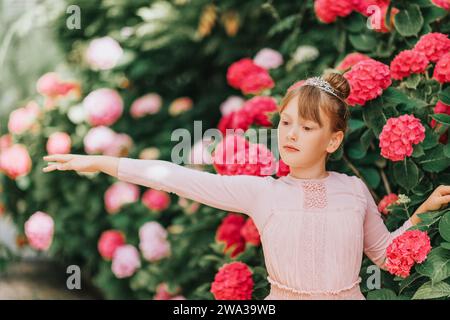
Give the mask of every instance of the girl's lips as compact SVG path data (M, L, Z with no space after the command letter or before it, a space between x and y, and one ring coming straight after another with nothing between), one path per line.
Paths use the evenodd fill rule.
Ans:
M288 146L284 146L283 148L288 151L291 152L297 152L300 151L296 149Z

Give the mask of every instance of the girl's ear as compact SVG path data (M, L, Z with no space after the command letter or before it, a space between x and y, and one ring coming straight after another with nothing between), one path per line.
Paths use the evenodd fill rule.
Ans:
M332 132L332 136L329 142L329 144L326 150L328 151L326 152L332 153L338 149L344 138L344 134L342 131L338 131L333 133Z

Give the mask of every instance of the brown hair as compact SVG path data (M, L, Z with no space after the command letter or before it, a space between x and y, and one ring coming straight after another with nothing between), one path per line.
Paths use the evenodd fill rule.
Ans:
M347 123L349 116L349 108L345 100L350 95L350 84L341 74L332 72L321 77L330 84L339 98L317 87L308 85L297 87L287 91L278 108L280 114L286 106L294 97L298 97L298 113L301 118L318 123L320 127L323 127L323 122L320 116L320 109L330 118L330 128L331 132L341 131L345 134L347 130ZM329 155L328 153L327 160Z

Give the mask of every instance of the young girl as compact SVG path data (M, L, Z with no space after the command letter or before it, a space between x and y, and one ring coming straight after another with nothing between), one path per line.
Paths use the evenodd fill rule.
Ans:
M44 156L44 160L53 162L42 170L48 172L55 170L75 170L81 172L103 172L124 181L176 194L222 210L247 214L253 219L261 237L268 274L267 278L271 285L270 294L264 299L364 299L359 287L360 279L359 274L364 253L383 270L386 248L394 238L419 222L418 213L439 209L450 201L450 186L439 186L431 195L403 225L393 232L388 232L369 190L360 178L333 171L327 171L325 166L329 155L338 149L344 138L349 113L345 102L350 90L347 80L339 74L333 73L322 78L316 77L309 79L300 86L288 91L280 106L280 122L278 126L278 146L282 160L290 167L290 173L286 176L276 179L270 176L264 177L245 175L231 176L208 173L161 160L144 160L119 157L65 154Z

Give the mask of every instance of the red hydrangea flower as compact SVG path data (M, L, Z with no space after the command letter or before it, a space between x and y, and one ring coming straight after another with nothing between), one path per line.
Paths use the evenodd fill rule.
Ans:
M331 23L335 21L339 17L345 17L349 15L352 11L354 7L353 0L343 0L339 1L327 0L316 0L314 3L314 8L317 18L321 21L325 23Z
M381 149L381 155L386 158L392 161L398 161L402 160L407 156L411 156L413 149L412 145L417 144L424 140L425 136L425 129L420 120L411 115L406 114L395 118L390 118L384 126L379 137L379 146Z
M345 73L344 76L350 83L351 91L347 101L352 106L356 104L363 105L368 101L376 98L382 94L383 90L389 87L392 82L389 67L382 63L372 59L368 59L359 62L353 66L351 70Z
M248 58L244 58L236 62L235 62L228 68L226 77L227 77L228 84L234 88L242 90L246 94L250 93L257 94L266 89L270 89L275 85L267 70L255 64L252 59Z
M252 278L252 273L249 267L245 263L239 262L233 262L228 264L224 264L219 270L215 277L214 281L211 285L211 290L216 300L250 300L252 297L254 282Z
M431 62L436 62L446 53L450 52L450 40L447 35L437 32L432 32L434 33L429 33L422 36L419 40L414 47L414 51L422 52Z
M216 241L221 242L225 242L226 246L225 245L224 253L229 253L232 248L231 256L233 258L245 250L245 240L241 234L241 230L245 223L245 219L241 214L230 213L223 219L221 223L216 232Z
M434 113L441 113L445 114L450 115L450 105L447 105L442 102L443 101L438 101L435 107L434 108ZM447 144L448 140L448 130L440 136L439 141L439 142L443 144ZM437 124L438 126L441 125L437 123L435 119L431 119L431 123L430 124L432 128L435 128Z
M399 53L392 61L390 65L391 75L393 79L400 80L413 74L424 73L429 63L429 61L426 56L422 53L418 51L412 50L404 50Z
M102 233L98 241L98 250L101 256L106 260L111 260L117 248L125 244L125 238L124 234L120 231L116 230L107 230Z
M226 175L252 175L261 176L272 175L275 170L276 162L273 154L264 144L251 144L243 136L236 134L230 134L225 136L223 140L217 145L212 157L213 159L213 166L219 174Z
M241 230L241 234L247 243L251 243L253 245L257 246L261 243L259 231L251 218L248 218L245 223Z
M278 166L276 176L279 177L285 176L290 173L290 168L286 163L285 164L281 158L278 163Z
M352 67L352 66L361 61L366 60L371 58L366 55L362 54L362 53L355 52L347 55L339 64L336 68L338 70L342 71L346 71Z
M250 99L244 103L243 107L239 111L248 113L252 119L253 123L263 126L269 127L273 125L269 117L268 113L276 112L277 108L277 104L275 99L271 97L265 96L257 96Z
M443 83L450 82L450 52L448 52L441 57L437 63L434 70L433 77L435 79L441 83Z
M404 278L409 276L411 268L415 263L421 263L426 260L427 256L431 249L430 239L426 232L418 230L409 230L394 239L387 249L386 254L386 260L385 265L390 273Z
M450 10L450 1L448 0L431 0L431 2L437 6L442 8L446 10Z
M253 122L253 118L251 114L244 110L239 110L233 111L229 114L222 117L219 122L218 128L224 136L227 134L226 129L235 129L233 130L241 129L245 131L250 127Z
M386 215L389 214L390 210L389 211L389 206L394 203L398 200L398 196L396 194L392 193L390 193L382 198L378 205L378 211Z
M261 70L252 73L245 77L242 82L241 89L244 94L252 94L256 95L267 89L273 88L275 84L273 80L267 70L262 68Z

